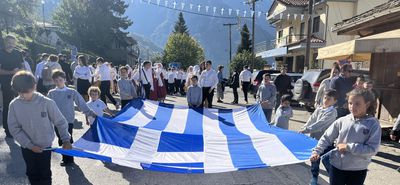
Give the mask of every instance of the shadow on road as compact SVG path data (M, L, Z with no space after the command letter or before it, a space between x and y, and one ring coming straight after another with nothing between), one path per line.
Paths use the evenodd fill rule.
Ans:
M65 167L66 173L68 174L68 178L69 184L89 185L93 185L85 176L83 172L80 167L76 164L72 166L69 166Z
M22 155L21 151L20 146L17 145L13 139L6 138L5 140L10 149L9 157L10 155L11 157L11 159L7 161L1 161L5 163L6 163L6 169L7 175L9 175L15 178L24 178L26 177L25 172L25 164Z

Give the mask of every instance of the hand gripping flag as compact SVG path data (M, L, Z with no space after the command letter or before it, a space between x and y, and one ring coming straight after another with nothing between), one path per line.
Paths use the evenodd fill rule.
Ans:
M255 105L234 109L193 109L186 106L174 105L145 100L137 99L130 102L113 120L99 117L87 132L73 144L74 150L55 149L59 153L73 156L90 158L138 169L180 173L215 173L300 163L307 160L316 144L316 140L295 132L281 129L268 124L260 105Z

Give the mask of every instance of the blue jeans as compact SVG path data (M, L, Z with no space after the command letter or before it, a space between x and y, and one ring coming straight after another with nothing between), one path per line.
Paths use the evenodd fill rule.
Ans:
M319 168L321 160L327 171L329 174L330 163L329 160L329 155L331 150L334 149L334 146L329 146L328 148L324 150L322 154L319 156L323 156L319 158L317 161L311 162L311 170L312 176L318 178L319 174ZM326 166L326 161L329 165L329 166Z
M333 166L331 168L331 172L329 177L330 183L330 185L363 185L367 174L367 170L351 171L346 171L338 169Z
M271 123L272 111L272 109L263 109L264 114L269 124Z

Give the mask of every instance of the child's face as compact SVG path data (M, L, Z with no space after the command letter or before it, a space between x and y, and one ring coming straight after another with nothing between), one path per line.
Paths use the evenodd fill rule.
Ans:
M192 77L191 81L193 85L197 85L198 81L197 79L193 78Z
M90 98L94 101L98 99L99 99L99 93L97 92L90 92L89 97L90 95Z
M358 87L363 87L364 81L360 79L357 79L356 84Z
M323 107L326 108L327 108L334 105L337 101L335 98L330 96L324 95L323 103Z
M265 84L269 84L270 82L271 81L269 76L265 76L264 78L264 82Z
M33 88L28 91L29 92L23 93L19 93L19 94L24 100L28 100L28 101L32 100L32 98L36 89L36 87Z
M363 84L363 88L368 90L372 90L373 88L373 84L369 83L364 82L366 83Z
M61 77L58 77L54 79L53 80L57 88L64 88L65 86L65 79Z
M121 77L126 78L128 77L128 73L127 70L121 70Z
M289 107L290 105L290 101L283 101L281 104L282 107Z
M368 107L370 106L370 102L365 102L364 98L361 96L349 96L348 105L350 107L348 107L350 111L353 115L353 116L357 118L365 116L367 112Z

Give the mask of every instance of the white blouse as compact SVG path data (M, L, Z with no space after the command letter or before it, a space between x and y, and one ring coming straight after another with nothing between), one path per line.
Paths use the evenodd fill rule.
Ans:
M91 69L87 66L81 66L79 65L75 68L73 76L76 78L78 78L84 80L91 80L92 76L92 74Z

